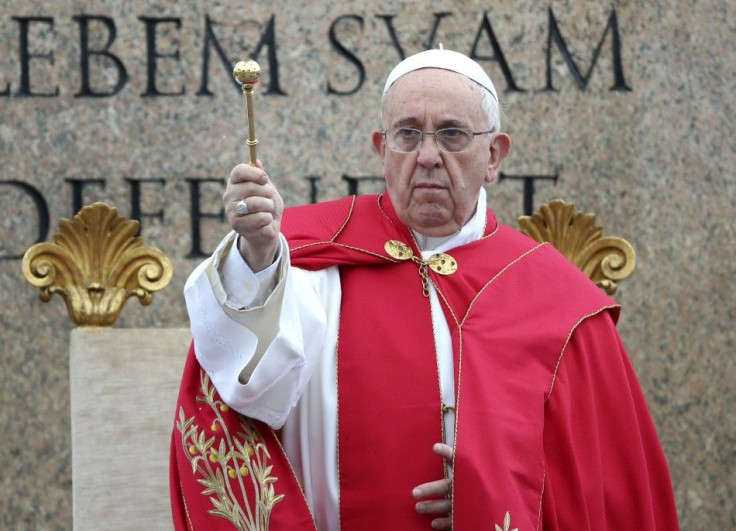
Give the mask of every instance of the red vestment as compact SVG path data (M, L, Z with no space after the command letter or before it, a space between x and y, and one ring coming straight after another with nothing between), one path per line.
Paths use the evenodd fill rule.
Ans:
M677 521L667 467L641 392L614 328L616 305L549 245L539 245L496 221L489 211L485 234L476 242L447 251L459 265L456 273L443 277L423 267L438 292L452 336L455 368L456 420L453 492L453 529L615 529L634 526L647 529L676 529ZM432 516L416 514L411 488L444 477L444 463L429 450L442 439L442 414L429 300L423 294L419 260L395 260L383 247L388 240L403 241L418 259L422 259L409 230L399 222L387 197L366 196L286 210L282 229L290 243L292 264L310 270L339 265L343 292L338 347L338 449L341 529L348 530L383 528L428 530ZM291 512L303 520L305 504L272 430L255 422L262 439L268 439L275 496L286 493L270 510L271 525L276 529L277 514ZM187 451L199 448L179 442L183 431L175 429L172 462L175 521L185 501L189 514L209 510ZM198 413L184 382L179 404L185 411L180 423ZM201 369L194 367L188 381L201 379Z

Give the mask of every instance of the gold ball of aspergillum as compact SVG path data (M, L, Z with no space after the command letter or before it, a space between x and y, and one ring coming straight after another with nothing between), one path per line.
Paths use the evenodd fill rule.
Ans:
M242 86L250 86L254 85L259 81L261 73L261 69L257 62L250 60L245 61L239 61L235 66L233 70L233 75L237 82Z

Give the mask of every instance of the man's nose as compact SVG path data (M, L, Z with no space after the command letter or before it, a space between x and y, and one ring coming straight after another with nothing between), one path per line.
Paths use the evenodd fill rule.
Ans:
M424 134L422 143L419 149L417 163L426 167L434 167L442 164L441 151L434 135Z

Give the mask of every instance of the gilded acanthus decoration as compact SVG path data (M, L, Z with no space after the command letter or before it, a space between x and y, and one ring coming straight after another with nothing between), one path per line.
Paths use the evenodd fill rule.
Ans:
M610 295L616 292L618 282L629 277L635 268L636 258L634 249L629 242L622 238L603 235L603 229L595 225L595 215L591 213L581 214L572 203L557 199L543 206L533 216L521 216L518 221L522 232L539 242L549 242L580 269L597 285Z
M62 219L59 224L59 233L54 236L54 243L40 243L33 246L25 253L22 264L24 276L33 285L41 290L40 299L46 303L54 294L59 294L64 300L73 323L82 326L109 326L113 324L127 299L135 295L144 306L150 304L153 292L166 288L172 278L173 270L170 260L158 249L143 246L142 238L136 236L139 225L137 221L129 221L119 216L116 208L98 202L85 207L70 220Z

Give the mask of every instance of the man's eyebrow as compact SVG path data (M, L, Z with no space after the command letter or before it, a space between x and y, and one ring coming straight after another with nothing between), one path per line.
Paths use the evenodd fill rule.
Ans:
M418 123L418 119L415 117L411 116L407 116L401 118L393 123L393 126L416 126Z
M468 124L458 119L448 119L441 121L438 125L438 129L451 127L464 128L468 128Z
M465 128L469 128L468 124L461 120L453 118L449 118L439 122L437 129L452 127ZM406 116L399 119L393 123L393 127L409 126L414 127L418 126L419 120L413 116Z

